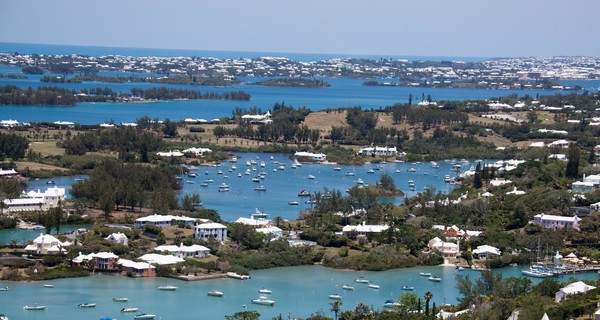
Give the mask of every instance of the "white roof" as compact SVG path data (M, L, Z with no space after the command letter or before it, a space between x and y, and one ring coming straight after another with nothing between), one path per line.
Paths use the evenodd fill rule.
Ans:
M491 181L490 180L490 185L495 186L501 186L503 185L512 183L512 181L511 180L499 179L497 178Z
M219 223L211 222L213 223L206 223L200 224L196 226L196 229L224 229L228 228L224 225Z
M196 221L196 219L184 216L164 215L163 215L154 214L149 216L143 217L136 219L136 222L169 222L173 220L182 221Z
M497 255L501 255L501 251L497 248L489 245L479 245L474 251L472 252L476 254L489 253Z
M542 220L560 221L563 222L570 222L581 221L581 218L580 218L576 216L571 217L563 216L550 215L542 213L534 216L534 218L539 218Z
M165 255L157 254L149 253L151 254L146 254L138 258L147 262L160 265L169 265L178 263L186 261L184 259L170 255Z
M122 239L126 240L128 239L126 235L120 232L116 232L118 233L113 233L104 239L109 240L111 237L117 241L122 240Z
M513 187L515 188L511 191L507 192L506 191L506 195L521 195L526 194L526 192L521 190L517 190L517 187Z
M65 195L65 188L51 187L46 189L46 191L42 192L38 189L38 191L36 191L32 190L26 193L27 197L34 198L38 198L50 196L55 197L64 197Z
M235 223L239 223L247 225L256 226L263 226L268 224L272 221L271 220L265 219L257 219L241 217L235 221Z
M564 292L566 294L572 294L586 292L590 290L595 289L596 287L588 285L582 281L578 281L573 283L572 283L560 289L560 291Z
M87 255L83 255L80 251L79 255L73 259L71 260L76 263L80 263L86 260L92 260L95 258L105 259L109 259L114 258L112 259L117 259L120 257L111 252L107 252L91 253Z
M275 226L271 226L269 227L260 228L256 229L256 231L264 234L279 233L283 230Z
M0 169L0 176L5 175L14 175L18 173L13 169L6 170Z
M172 245L166 245L156 246L155 251L165 252L166 251L173 253L178 252L191 252L206 251L210 251L210 249L204 246L195 244L190 246L184 246L182 243L180 246Z
M178 150L173 150L175 151L161 152L157 152L157 156L166 157L182 157L184 154Z
M38 198L37 199L25 198L18 198L14 199L5 199L3 200L6 205L18 206L19 205L26 205L37 204L41 205L44 204L43 200Z
M388 229L390 227L386 225L367 225L363 223L364 224L356 225L357 226L348 225L344 226L342 230L343 232L347 232L354 231L367 233L371 232L375 233L379 233Z
M117 263L127 268L133 268L139 270L147 269L151 269L156 268L147 262L135 262L131 260L123 259L119 259Z

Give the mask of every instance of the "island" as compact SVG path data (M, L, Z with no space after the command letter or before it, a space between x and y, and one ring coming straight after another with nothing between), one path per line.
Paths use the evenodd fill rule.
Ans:
M265 86L284 87L289 87L312 88L317 88L330 87L331 85L324 80L304 78L273 78L275 79L270 79L252 83L252 84Z

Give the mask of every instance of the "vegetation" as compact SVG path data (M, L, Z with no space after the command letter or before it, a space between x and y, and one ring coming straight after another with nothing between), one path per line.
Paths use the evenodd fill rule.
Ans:
M0 161L10 158L15 160L23 158L28 147L28 140L20 135L14 134L9 134L0 132Z
M102 82L107 83L120 83L137 82L163 84L194 85L205 86L228 86L240 83L240 79L231 79L220 76L208 77L199 77L194 75L186 76L177 76L145 77L123 76L103 76L95 74L86 74L82 75L78 75L70 78L58 77L44 77L40 80L43 82L79 83L86 81Z
M330 87L330 84L322 80L317 79L301 78L274 78L253 83L253 84L265 86L288 87L298 87L315 88Z

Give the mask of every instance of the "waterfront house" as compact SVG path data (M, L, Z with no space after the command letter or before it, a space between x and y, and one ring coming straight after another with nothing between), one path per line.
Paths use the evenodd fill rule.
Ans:
M144 228L145 225L150 224L160 227L170 226L176 224L183 224L187 225L194 226L196 222L196 219L184 216L164 215L153 214L149 216L139 218L135 220L135 228Z
M542 213L534 216L533 224L535 224L547 229L570 229L579 230L579 224L582 219L576 216L569 217L567 216L562 216L550 215Z
M173 265L178 263L185 262L185 260L179 257L178 257L171 255L164 255L152 253L149 253L139 257L139 259L151 264L160 265Z
M267 239L271 240L275 240L281 238L283 235L283 230L275 226L266 226L268 227L257 228L256 231L265 235Z
M588 285L582 281L579 281L572 283L560 289L555 295L555 301L558 303L562 301L566 300L569 295L580 294L595 289L596 287Z
M250 218L240 217L234 222L237 223L257 227L261 227L268 226L271 222L272 221L264 218L256 218L252 217Z
M26 193L23 193L20 198L3 200L5 207L4 213L31 211L44 211L56 207L65 200L65 188L52 187L43 192L38 189L37 191L32 190Z
M162 152L157 152L156 155L160 157L182 157L184 154L178 150L172 150L174 151Z
M211 153L212 151L211 149L207 148L203 148L199 147L199 148L192 147L192 148L185 149L182 151L184 154L189 153L193 154L196 156L202 156L206 153Z
M358 154L362 156L394 156L398 155L398 151L396 147L380 147L374 146L376 147L369 147L363 148L358 151Z
M131 260L123 259L119 259L117 263L120 265L122 271L135 276L142 277L155 277L156 275L155 267L150 264L151 263L145 262L136 262Z
M13 120L9 119L10 120L0 120L0 127L7 128L11 128L16 127L20 125L18 121L17 120Z
M173 245L165 245L157 246L154 250L163 254L169 254L177 257L184 258L190 257L193 258L204 258L210 256L210 249L204 246L195 244L190 246L185 246L182 242L179 246Z
M501 256L501 252L498 248L488 245L481 245L471 252L474 254L480 259L486 259Z
M371 233L380 233L388 229L390 227L386 225L368 225L363 220L362 224L356 225L355 226L351 225L347 225L342 228L342 232L344 235L348 235L352 233L357 233L357 237L365 237Z
M219 241L227 241L227 227L222 224L213 222L211 223L206 223L200 224L195 227L195 238L197 239L208 240L209 238L213 238Z
M111 252L101 252L84 255L80 252L78 256L72 259L73 265L82 267L94 270L118 270L119 268L118 263L119 257Z
M444 258L457 258L459 251L459 245L451 242L445 242L439 238L435 237L428 242L428 248L431 250L437 250L441 253Z
M113 233L111 234L107 237L105 239L110 242L120 244L127 246L128 244L128 239L126 235L120 232L116 232L118 233Z
M18 176L18 173L13 169L4 170L0 168L0 178L13 178Z
M311 160L312 161L321 162L326 161L326 155L322 153L301 152L300 152L301 151L297 152L293 155L297 158L307 158Z
M24 250L29 253L42 254L60 254L66 252L66 248L73 244L67 241L63 242L51 235L45 234L41 234L36 238L34 239L32 244L27 245Z

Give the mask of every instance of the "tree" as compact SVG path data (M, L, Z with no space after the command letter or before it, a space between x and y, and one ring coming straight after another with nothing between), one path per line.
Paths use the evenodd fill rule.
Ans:
M567 178L576 179L578 178L578 174L580 157L580 152L579 148L576 144L572 143L569 146L567 157L568 160L566 168L566 176Z
M474 188L479 189L483 186L483 184L481 174L481 163L478 163L475 171L474 178Z
M415 310L419 308L420 302L418 295L414 293L406 293L401 295L398 299L401 304L406 308L409 310Z
M163 124L163 129L162 131L165 136L169 137L173 137L177 136L177 124L176 122L172 122L169 118L166 118Z
M531 109L527 114L527 118L529 123L534 123L536 122L538 118L537 114L535 110Z
M330 303L331 308L331 312L333 312L335 316L335 320L339 319L338 318L338 315L340 311L340 309L342 302L340 301L335 301Z
M424 294L425 304L425 315L428 316L429 314L429 303L433 296L433 294L429 291L428 291Z
M252 310L253 311L246 311L238 312L232 315L226 315L225 318L227 320L258 320L260 319L260 315L261 314L256 311Z
M379 185L385 190L394 191L396 190L396 188L394 180L390 175L386 173L382 173L380 177Z

